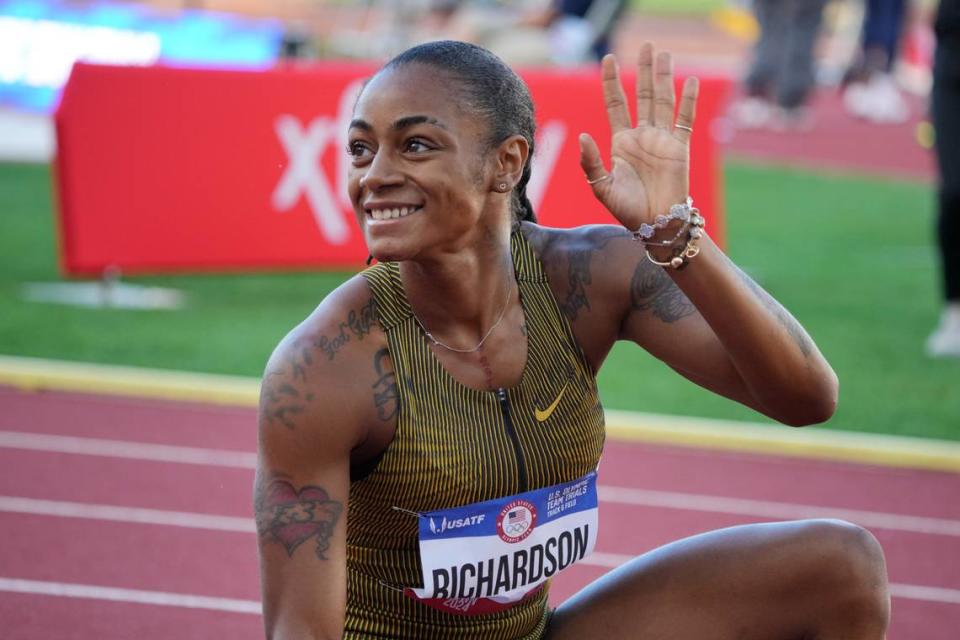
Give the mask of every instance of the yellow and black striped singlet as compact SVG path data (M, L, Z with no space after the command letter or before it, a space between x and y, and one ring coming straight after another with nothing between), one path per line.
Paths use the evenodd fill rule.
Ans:
M363 272L375 296L379 319L386 333L400 397L395 436L372 473L351 484L347 530L348 595L344 638L446 638L495 640L540 638L546 629L548 584L539 593L500 613L478 616L460 616L433 609L402 594L395 587L421 586L416 512L420 513L480 502L577 479L596 468L604 441L604 419L594 378L566 320L561 314L539 259L521 233L514 233L510 244L528 332L528 357L519 385L496 392L473 390L456 381L438 362L410 309L396 263L381 263ZM554 410L545 418L548 409L559 398Z

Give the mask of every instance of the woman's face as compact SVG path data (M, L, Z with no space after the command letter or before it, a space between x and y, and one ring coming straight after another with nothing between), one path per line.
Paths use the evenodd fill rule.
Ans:
M490 156L484 143L486 124L464 112L457 105L450 75L429 66L412 64L378 74L365 88L356 105L348 133L348 151L353 159L348 182L349 194L370 253L379 260L404 260L428 256L434 252L454 251L470 241L483 225L477 225L491 201L487 162Z

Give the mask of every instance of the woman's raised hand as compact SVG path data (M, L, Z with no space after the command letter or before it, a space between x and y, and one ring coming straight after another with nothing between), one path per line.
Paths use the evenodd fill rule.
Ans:
M636 78L637 124L633 127L614 55L606 55L602 61L602 86L612 137L610 170L605 167L596 142L586 132L580 135L581 164L597 198L628 229L635 230L644 222L651 223L658 214L667 214L671 205L684 202L689 194L689 141L692 133L698 89L697 78L689 77L684 83L677 117L674 121L675 95L671 56L665 51L654 56L653 44L645 43L641 49Z

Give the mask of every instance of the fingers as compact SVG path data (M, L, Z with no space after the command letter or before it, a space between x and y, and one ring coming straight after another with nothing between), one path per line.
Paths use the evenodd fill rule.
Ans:
M580 163L588 181L595 190L599 188L605 188L605 183L607 180L608 173L602 162L600 151L596 143L590 135L582 132L579 137L580 155Z
M679 140L688 142L692 133L699 87L697 78L689 78L685 80L675 121L676 101L672 60L670 52L655 53L652 43L646 41L641 47L638 60L636 86L637 127L653 126L672 133ZM605 103L612 134L631 129L631 120L616 61L611 54L602 59L602 83ZM582 161L584 145L581 141ZM596 162L601 163L598 153Z
M667 52L661 52L656 56L655 65L654 91L655 95L654 101L653 120L654 126L663 129L671 130L674 122L675 94L671 55Z
M638 63L636 91L637 107L637 126L646 126L652 124L654 115L653 111L654 101L653 66L653 44L646 41L641 47Z
M607 54L602 61L602 85L605 104L612 133L616 134L620 131L631 128L630 116L627 106L626 99L620 79L616 61L613 55Z
M682 91L679 110L678 110L674 132L675 137L684 142L689 142L694 124L699 87L699 83L697 77L687 77L684 83Z

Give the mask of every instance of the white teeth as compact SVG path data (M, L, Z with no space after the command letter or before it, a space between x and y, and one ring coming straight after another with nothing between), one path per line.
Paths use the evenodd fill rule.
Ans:
M373 220L386 220L400 218L404 217L418 210L420 208L415 206L413 207L407 207L387 209L370 209L370 215Z

